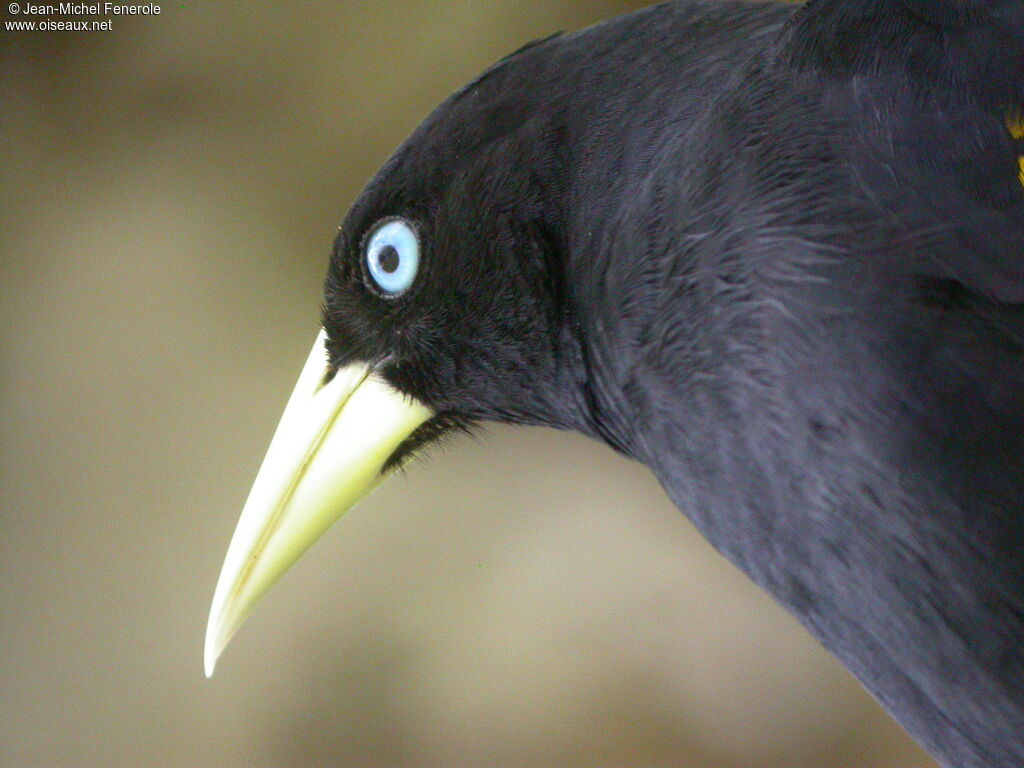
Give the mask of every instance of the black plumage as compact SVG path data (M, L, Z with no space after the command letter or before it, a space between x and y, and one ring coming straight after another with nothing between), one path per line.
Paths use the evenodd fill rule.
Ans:
M391 457L392 464L449 431L484 421L550 425L587 433L644 463L711 542L798 617L931 753L948 766L1024 766L1024 3L1019 0L815 0L805 6L681 0L528 46L503 60L442 104L394 154L354 204L336 241L326 284L324 318L331 367L361 360L436 412ZM414 224L422 251L419 273L407 293L385 298L370 284L364 265L367 234L391 216Z

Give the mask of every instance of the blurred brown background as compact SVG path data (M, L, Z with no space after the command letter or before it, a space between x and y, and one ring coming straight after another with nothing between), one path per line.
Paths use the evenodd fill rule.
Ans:
M643 468L577 436L534 430L492 429L484 439L462 442L389 483L342 521L268 596L229 647L212 681L202 678L202 637L212 590L231 531L281 409L316 332L320 283L334 229L363 182L431 107L489 63L530 39L631 10L641 2L374 1L336 3L164 3L159 17L114 17L112 32L2 32L2 200L0 338L0 766L604 766L914 768L933 765L802 630L703 543Z

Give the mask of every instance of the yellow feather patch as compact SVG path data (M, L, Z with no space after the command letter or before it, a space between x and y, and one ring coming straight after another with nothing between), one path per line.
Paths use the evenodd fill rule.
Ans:
M1018 110L1007 112L1006 123L1007 127L1012 137L1017 140L1024 139L1024 111ZM1022 186L1024 186L1024 155L1018 156L1019 170L1018 178Z
M1007 113L1006 124L1012 137L1016 139L1024 139L1024 111L1018 110Z

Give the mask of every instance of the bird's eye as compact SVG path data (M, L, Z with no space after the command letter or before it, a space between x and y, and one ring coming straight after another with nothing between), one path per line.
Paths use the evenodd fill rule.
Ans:
M407 291L414 281L419 265L419 242L416 232L410 223L401 219L390 219L377 226L368 239L365 248L365 258L366 274L378 290L388 297L396 297Z

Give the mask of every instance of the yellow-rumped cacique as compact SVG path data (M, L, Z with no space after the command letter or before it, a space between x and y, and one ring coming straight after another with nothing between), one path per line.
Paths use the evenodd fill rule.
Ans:
M582 432L645 464L711 543L798 618L932 755L948 768L1024 767L1024 0L810 0L806 5L678 0L529 44L500 61L442 103L393 154L353 204L333 245L325 287L321 330L244 507L215 591L204 655L207 672L257 599L336 519L410 456L440 438L486 422L545 425Z

